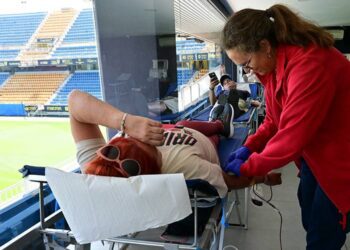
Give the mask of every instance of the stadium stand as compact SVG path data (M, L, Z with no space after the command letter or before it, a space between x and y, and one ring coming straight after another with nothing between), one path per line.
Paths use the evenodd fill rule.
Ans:
M177 40L176 42L176 46L177 54L188 53L200 53L203 49L205 47L205 43L199 43L194 40L190 39L191 40Z
M61 84L67 77L69 73L68 72L48 72L22 73L18 73L9 78L5 85L0 88L0 103L12 103L35 104L46 104L51 97Z
M69 30L63 41L63 44L95 42L96 40L95 36L95 32L92 9L83 9L79 14L77 18L72 26Z
M0 90L1 88L4 83L8 78L10 74L7 72L1 72L0 75Z
M62 58L66 59L73 58L95 58L97 57L97 53L96 46L94 45L92 46L83 46L65 47L61 47L57 48L53 55L52 54L52 58Z
M0 60L14 60L16 58L20 51L19 49L10 49L8 50L0 50Z
M60 37L66 30L68 25L72 23L74 18L77 14L76 10L72 9L61 9L63 10L56 11L51 13L44 24L41 28L36 36L36 38L43 38Z
M0 16L0 20L7 20L6 24L10 24L11 20L15 20L23 26L32 28L25 29L28 34L23 46L17 46L23 50L6 47L0 49L0 60L12 60L17 59L22 63L42 59L47 60L51 59L55 60L66 59L97 58L97 53L93 15L92 9L85 9L79 10L66 8L54 12L46 13L33 13L16 15ZM48 89L41 87L37 83L46 73L42 73L37 71L29 74L19 73L12 76L1 89L1 103L16 103L54 105L67 106L67 96L72 89L80 89L88 92L102 100L102 94L100 86L99 71L84 70L73 73L67 71L62 78L56 79L52 87ZM183 86L199 79L208 73L208 69L195 69L187 59L184 65L178 67L177 76L177 86ZM193 39L176 40L177 53L180 57L183 55L193 55L195 61L196 53L206 53L207 49L206 44ZM0 30L0 39L2 34L7 33ZM36 22L32 21L28 18L35 18ZM8 73L4 78L9 78ZM19 36L23 39L23 33ZM33 77L38 79L33 81ZM29 90L27 86L31 86Z
M46 15L46 13L40 12L36 13L18 14L4 15L0 15L0 42L1 46L22 46L26 44Z
M178 84L179 86L187 84L190 79L191 79L194 74L194 71L187 68L178 68L177 71L177 76Z
M22 60L26 60L45 59L49 57L49 54L54 46L55 42L59 41L60 38L64 36L65 32L68 30L69 26L73 21L77 13L75 9L61 9L61 10L50 13L47 18L42 25L39 30L35 35L33 40L26 50L21 53L20 58ZM48 42L43 42L46 40Z
M56 94L56 97L49 103L52 105L67 105L67 98L69 93L74 89L78 89L87 92L100 99L102 99L102 94L100 84L99 72L97 71L78 71L74 73L64 86L62 86Z
M18 61L18 65L25 65L34 67L39 64L37 60L60 59L69 59L78 60L81 58L97 58L97 53L95 37L95 33L92 9L86 9L80 10L69 8L64 8L59 10L51 12L17 14L9 15L0 15L0 36L0 61L4 61L3 65L7 65L6 61ZM79 89L90 93L98 98L102 99L99 75L99 71L78 71L71 73L68 69L64 72L44 72L40 69L33 72L9 73L0 73L0 103L4 103L34 105L40 104L47 105L67 105L67 96L72 89Z

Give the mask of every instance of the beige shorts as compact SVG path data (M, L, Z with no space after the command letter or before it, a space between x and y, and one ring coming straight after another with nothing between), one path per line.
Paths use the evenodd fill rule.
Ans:
M90 139L79 141L76 145L77 152L76 155L77 161L79 165L82 172L84 172L84 168L86 163L90 161L96 156L96 152L98 149L106 144L104 138L92 138L94 139Z

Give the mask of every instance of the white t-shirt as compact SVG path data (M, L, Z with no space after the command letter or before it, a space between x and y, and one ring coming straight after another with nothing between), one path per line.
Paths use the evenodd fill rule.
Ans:
M213 186L215 187L220 197L225 197L227 191L227 187L223 178L221 169L219 165L219 159L215 147L207 137L198 131L189 128L179 129L173 128L165 133L166 139L163 145L156 148L162 153L162 173L183 173L186 180L187 179L200 179L205 180ZM96 151L101 147L105 145L105 140L102 138L98 138L94 139L91 139L79 141L76 146L77 148L77 160L83 173L86 163L96 157Z
M218 155L214 146L206 136L195 130L188 128L179 129L175 128L166 131L165 135L166 139L162 146L157 147L162 154L162 173L183 173L186 180L187 179L200 179L205 180L213 186L215 187L221 197L225 196L227 192L227 188L222 175L222 170L219 164Z

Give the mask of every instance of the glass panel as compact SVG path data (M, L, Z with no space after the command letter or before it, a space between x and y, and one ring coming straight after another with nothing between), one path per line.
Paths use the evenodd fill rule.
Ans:
M208 76L208 72L215 72L219 78L221 74L220 66L222 63L222 54L220 46L218 46L220 33L224 26L226 18L211 5L209 1L193 0L174 0L175 20L177 34L176 39L176 50L178 87L181 94L179 97L179 112L185 109L207 97L210 78ZM189 86L191 91L186 88Z
M176 59L175 40L174 9L172 0L151 0L147 1L131 0L104 0L95 2L95 14L100 57L100 63L105 99L109 103L128 113L137 115L148 116L154 119L160 119L167 113L174 113L178 111L176 86ZM166 105L167 101L171 104Z
M29 163L33 165L55 167L67 170L78 168L75 158L75 146L72 138L68 116L67 96L72 89L78 89L89 93L102 100L99 76L92 4L90 0L58 1L39 0L31 1L4 0L0 9L0 115L11 118L1 121L1 141L3 146L0 150L0 207L12 200L17 201L19 197L24 197L23 192L28 192L38 187L29 185L23 181L18 168ZM21 130L21 136L12 136L17 130ZM5 239L1 231L0 243ZM54 119L46 119L46 117L54 117ZM15 233L21 233L21 229ZM30 119L24 117L29 115Z
M220 66L222 63L221 48L213 42L206 41L190 36L182 34L177 34L176 41L177 74L178 85L179 91L186 86L198 85L196 91L192 91L190 99L185 94L186 99L179 99L180 111L197 102L207 94L209 82L210 80L208 76L208 72L216 71L218 76L220 76Z

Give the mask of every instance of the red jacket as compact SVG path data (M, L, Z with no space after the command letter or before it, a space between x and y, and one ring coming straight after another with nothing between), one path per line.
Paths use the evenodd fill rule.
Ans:
M350 62L335 48L325 49L314 46L303 48L295 46L279 46L277 50L277 63L275 72L259 77L265 87L266 109L266 116L262 125L258 128L257 132L249 137L245 145L254 153L250 156L247 162L242 165L241 174L245 176L264 175L273 169L279 168L292 161L297 161L303 157L323 190L344 216L350 209Z

